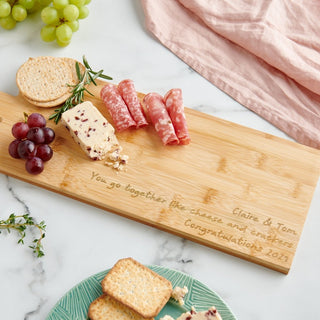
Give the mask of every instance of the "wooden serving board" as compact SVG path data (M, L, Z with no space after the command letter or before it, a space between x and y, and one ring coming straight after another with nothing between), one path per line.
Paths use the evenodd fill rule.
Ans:
M52 145L55 155L45 166L45 170L40 175L32 176L25 171L23 160L12 159L7 152L8 145L12 141L11 128L14 123L23 119L23 113L39 112L48 117L54 110L34 107L19 96L15 97L0 92L0 172L103 209L146 224L281 272L286 274L290 269L319 175L320 161L320 151L186 108L186 115L192 140L191 144L186 146L162 146L160 140L151 126L143 129L128 131L117 135L125 153L130 157L126 171L118 172L104 165L104 161L93 161L87 157L73 140L66 129L60 124L48 123L56 131L56 138ZM110 121L108 114L102 102L98 97L103 82L99 82L97 87L90 88L96 97L88 97L100 110L105 117Z

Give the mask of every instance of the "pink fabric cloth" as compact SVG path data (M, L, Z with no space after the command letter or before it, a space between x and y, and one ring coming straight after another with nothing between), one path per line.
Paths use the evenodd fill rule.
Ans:
M216 86L228 94L240 103L266 119L299 142L320 149L320 26L319 22L320 12L320 0L271 0L267 1L251 0L230 1L226 0L141 0L144 8L147 28L169 49Z

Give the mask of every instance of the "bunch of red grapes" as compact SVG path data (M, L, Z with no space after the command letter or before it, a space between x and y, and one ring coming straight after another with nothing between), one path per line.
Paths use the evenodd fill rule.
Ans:
M26 160L25 166L27 171L31 174L38 174L42 172L44 168L44 162L48 161L52 158L53 154L52 148L48 145L55 139L55 134L54 130L46 126L46 120L40 113L33 113L27 117L25 122L18 122L13 125L12 130L12 135L16 138L10 144L8 149L9 153L13 158Z

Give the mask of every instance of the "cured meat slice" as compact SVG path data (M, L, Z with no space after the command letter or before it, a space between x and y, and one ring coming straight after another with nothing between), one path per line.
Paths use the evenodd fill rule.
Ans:
M101 89L100 96L107 108L110 114L115 126L116 130L120 132L125 130L131 127L135 127L136 123L131 116L129 111L118 90L116 86L112 84L107 84Z
M178 88L175 88L168 91L164 98L165 105L172 121L173 125L175 129L175 132L179 140L179 144L185 145L190 143L190 137L185 116L182 95L182 90Z
M153 125L155 129L162 141L163 145L172 144L178 144L179 142L174 129L172 122L164 104L162 96L156 93L150 93L145 96L143 101L146 107L148 114Z
M128 79L121 81L118 85L118 89L120 94L125 102L130 112L132 117L136 123L136 127L139 128L146 126L148 123L145 117L136 91L135 88L133 81L129 79Z

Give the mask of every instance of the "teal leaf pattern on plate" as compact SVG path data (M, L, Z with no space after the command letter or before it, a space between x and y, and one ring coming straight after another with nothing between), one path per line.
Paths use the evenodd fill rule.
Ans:
M177 286L182 287L187 286L189 291L185 298L185 305L181 306L171 298L155 319L158 320L166 314L176 318L182 313L188 311L193 307L199 311L206 310L212 306L215 306L221 315L223 320L237 320L230 309L220 297L206 286L199 281L184 273L174 270L159 266L148 265L149 268L171 281L173 288ZM47 316L46 320L88 320L87 313L90 304L102 294L101 282L110 269L98 273L82 281L65 294L57 303Z

